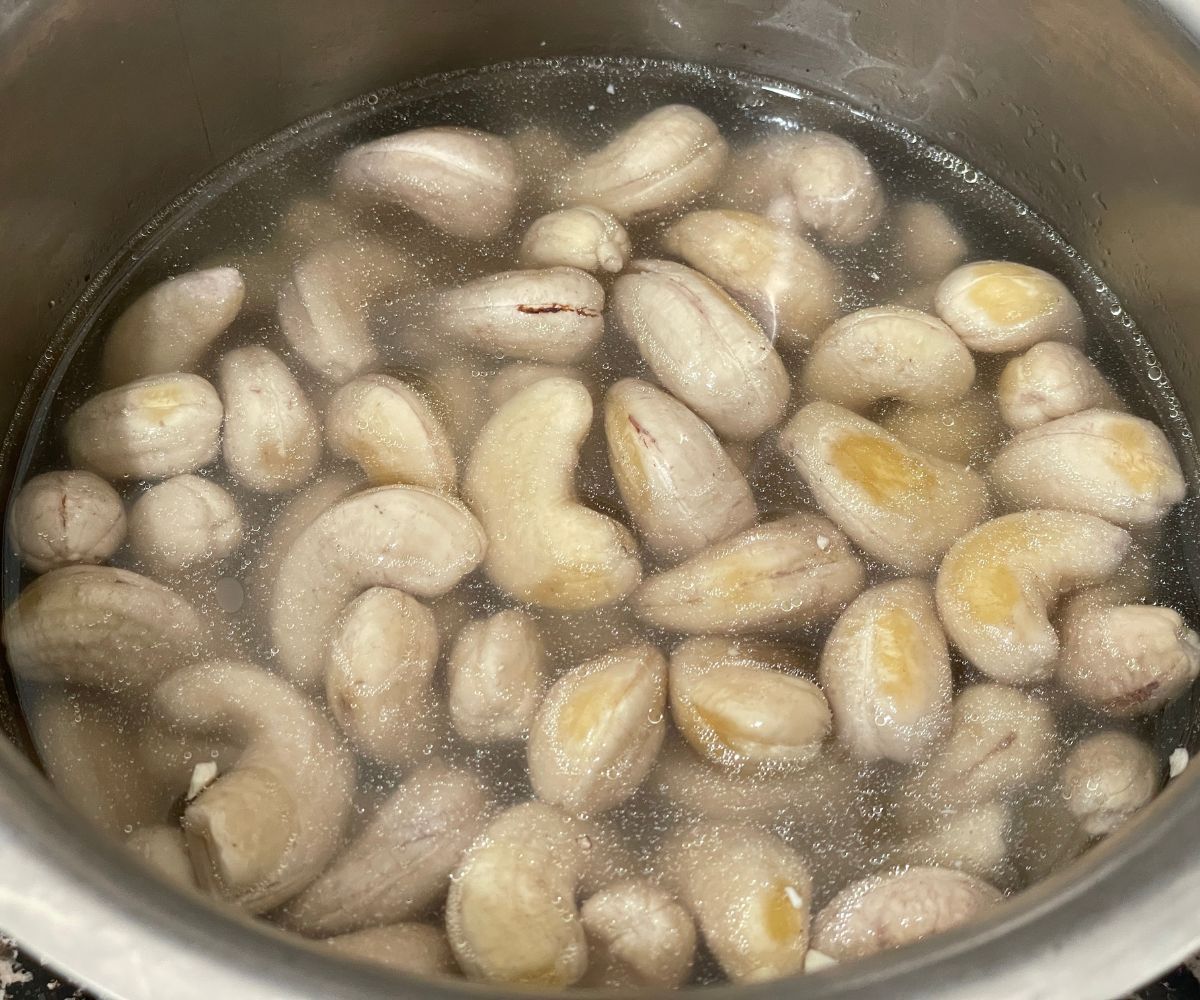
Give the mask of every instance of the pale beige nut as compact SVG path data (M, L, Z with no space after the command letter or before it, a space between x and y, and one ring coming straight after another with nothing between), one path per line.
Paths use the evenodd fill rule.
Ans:
M836 246L856 246L864 242L876 229L887 205L882 186L869 160L854 144L830 133L813 132L798 137L788 152L788 189L791 199L788 209L800 227L815 232L823 241Z
M738 633L792 629L832 619L865 585L865 569L842 533L828 519L810 514L797 514L759 525L706 549L679 566L649 577L630 599L639 618L664 629L692 633Z
M363 201L393 203L407 208L433 226L455 237L472 240L493 239L507 230L515 209L520 187L516 158L507 139L474 129L455 127L431 127L407 131L360 145L343 154L334 170L333 187Z
M1186 481L1170 443L1161 429L1146 420L1120 412L1092 409L1051 421L1017 434L995 455L989 471L998 493L1015 508L1033 507L1072 510L1095 515L1127 527L1153 526L1186 494Z
M446 934L441 928L422 923L400 923L369 928L324 939L322 943L331 950L347 957L363 960L411 975L426 977L453 976L457 970Z
M754 826L704 822L670 835L661 849L660 858L668 880L693 915L705 941L732 982L762 982L802 971L808 946L812 883L808 869L802 857L781 839Z
M455 457L446 431L422 395L398 379L383 375L364 375L340 387L330 400L325 415L325 435L332 453L357 463L372 485L407 483L442 492L453 492L456 479Z
M672 989L682 986L691 973L696 947L696 930L691 915L662 887L646 879L628 879L609 885L587 898L580 911L588 945L588 971L580 985L593 987L622 988L638 987Z
M648 383L634 379L624 379L609 389L605 397L604 422L609 464L626 507L644 541L658 556L674 561L691 556L726 537L751 526L757 518L757 509L749 484L728 457L711 428L679 401Z
M640 582L641 566L633 536L620 523L581 504L573 482L580 449L591 427L593 405L587 390L579 381L558 377L536 382L507 401L486 424L478 437L463 479L463 491L489 534L486 570L496 585L520 600L560 610L576 610L610 604L630 592Z
M487 394L493 410L497 409L522 390L546 378L563 377L582 382L594 398L598 395L591 383L578 369L566 366L552 365L534 362L512 362L507 364L489 380Z
M213 386L200 376L189 374L168 374L150 376L98 394L79 407L66 422L66 443L72 463L111 480L164 478L196 470L213 462L218 454L223 414L222 402Z
M715 193L721 204L733 209L767 213L774 207L776 215L794 216L794 209L781 203L791 201L788 182L792 158L804 146L805 136L798 133L774 133L732 150L722 177Z
M663 106L639 118L604 147L570 166L557 192L562 202L594 204L625 220L644 213L676 210L708 190L721 174L729 149L713 120L692 106L676 104Z
M1040 269L1008 261L981 261L965 264L955 269L939 285L935 298L935 307L938 314L960 337L970 349L986 353L999 353L1024 350L1041 341L1054 340L1077 345L1082 342L1085 326L1082 312L1072 293L1059 279Z
M149 488L131 506L128 519L130 551L134 558L151 572L174 573L192 566L215 562L228 557L241 546L243 535L242 517L232 496L218 484L191 474L170 478Z
M997 384L997 399L1001 415L1008 426L1017 431L1024 431L1056 419L1090 409L1123 410L1124 406L1108 381L1076 346L1056 341L1044 341L1035 345L1006 365Z
M531 784L538 797L576 814L606 811L632 796L652 767L664 737L667 678L667 661L655 647L647 645L626 646L574 668L556 681L539 708L529 736L528 761Z
M961 232L942 207L932 202L913 200L897 206L891 224L896 237L900 262L906 274L927 281L940 280L961 263L968 253L968 245Z
M591 272L602 271L614 274L622 270L632 256L632 245L628 235L618 219L608 211L588 205L580 205L555 211L540 217L532 223L522 239L521 252L523 262L534 267L568 266Z
M98 564L106 561L124 544L127 528L127 517L121 498L108 483L91 472L69 470L45 473L27 480L12 502L9 513L10 539L18 557L27 568L37 574L75 564Z
M909 828L904 839L888 854L892 862L901 865L931 866L961 871L987 880L1007 875L1009 867L1010 840L1013 834L1013 811L1006 803L991 801L940 810L921 819Z
M782 419L790 390L784 365L761 327L717 285L693 269L669 261L639 260L613 284L612 305L618 325L636 345L660 383L711 425L719 435L739 440L756 438Z
M185 836L179 827L157 824L136 829L126 840L124 845L157 875L177 888L195 889L196 882L186 844Z
M946 639L935 606L932 586L922 580L908 579L882 584L859 595L839 618L821 650L819 679L832 710L836 738L852 756L863 760L890 759L905 764L927 759L947 735L951 720L952 675Z
M1085 833L1094 836L1105 836L1113 832L1153 799L1161 785L1161 765L1151 748L1142 740L1130 734L1114 731L1103 731L1086 737L1074 746L1064 762L1059 778L1066 807L1076 817Z
M978 468L991 459L1009 433L1000 416L995 394L976 385L958 400L935 407L900 404L893 406L879 422L882 428L905 443L925 453L954 463Z
M230 267L214 267L184 273L153 286L127 307L114 323L106 339L102 363L104 381L110 385L122 384L151 375L194 371L209 348L238 315L246 295L246 284L237 269Z
M722 209L692 211L668 228L661 239L663 248L707 276L745 304L774 341L793 348L804 347L836 314L840 280L833 266L809 243L768 218L748 212Z
M969 350L951 329L935 317L915 310L891 306L862 309L838 320L816 339L803 370L801 385L808 396L861 412L882 400L894 400L913 405L933 408L961 399L973 385L976 369Z
M1091 515L1061 511L1034 510L993 519L966 535L950 549L937 572L936 593L938 609L949 638L974 666L995 679L1014 684L1050 679L1061 647L1057 631L1049 616L1053 599L1076 588L1101 582L1118 568L1131 543L1127 532Z
M848 410L830 403L816 402L803 407L780 432L779 447L795 466L824 512L869 555L904 572L919 573L931 570L954 541L985 519L990 498L983 478L969 469L926 454L900 441L876 424Z

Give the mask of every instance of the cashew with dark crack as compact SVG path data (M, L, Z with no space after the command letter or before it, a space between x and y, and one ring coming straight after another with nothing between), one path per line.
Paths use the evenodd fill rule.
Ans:
M632 247L628 234L617 218L603 209L588 205L580 205L551 212L535 220L526 232L521 244L521 254L524 262L535 267L569 266L586 271L616 273L622 270L631 257Z
M1001 415L1007 425L1016 431L1024 431L1062 417L1092 409L1121 410L1124 406L1107 380L1077 347L1056 341L1044 341L1034 345L1005 366L997 384L997 397Z
M211 481L189 473L171 478L152 486L132 504L128 517L130 550L136 560L153 572L174 573L194 565L219 561L234 553L243 542L243 522L235 501L225 489Z
M127 526L126 512L120 496L107 482L91 472L69 470L44 473L27 480L12 502L9 514L9 532L16 554L27 568L37 574L75 564L98 564L107 561L125 542Z
M612 884L589 897L581 908L580 913L588 944L588 970L580 985L593 987L626 988L637 987L671 989L681 986L691 973L696 947L696 930L691 916L663 887L645 879L629 879Z
M442 929L423 923L401 923L390 925L373 927L324 939L322 943L331 950L351 958L360 959L411 975L426 977L453 976L457 970L446 934Z
M1144 741L1130 734L1116 731L1102 731L1084 738L1072 748L1061 769L1059 778L1063 797L1068 810L1079 822L1084 832L1092 836L1105 836L1113 832L1153 799L1161 785L1161 766L1154 753Z

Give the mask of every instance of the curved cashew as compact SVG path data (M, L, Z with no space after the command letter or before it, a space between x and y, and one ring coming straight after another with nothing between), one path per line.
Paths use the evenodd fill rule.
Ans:
M1007 873L1012 827L1012 812L1008 805L998 802L985 802L953 810L948 816L943 810L925 818L925 822L918 824L890 854L891 862L902 865L930 866L956 870L985 879L993 878Z
M69 682L119 691L154 684L166 672L199 655L205 623L189 603L173 591L139 574L111 567L71 566L47 572L26 587L4 615L4 640L10 664L19 675L38 682Z
M529 732L545 687L546 659L542 639L533 620L523 611L510 609L480 620L472 621L459 632L447 666L448 708L455 730L469 742L480 744L517 740Z
M1064 762L1060 775L1062 793L1068 809L1079 821L1085 833L1094 836L1107 836L1153 799L1161 784L1161 766L1150 747L1143 741L1129 734L1113 731L1094 733L1077 743Z
M495 583L518 599L562 610L577 610L612 603L631 591L640 580L641 567L632 535L616 521L582 505L576 496L573 480L581 446L592 424L592 401L583 383L565 378L548 378L521 391L502 406L481 430L464 477L463 488L491 538L485 567Z
M935 407L916 406L904 404L895 405L879 422L882 428L905 443L925 453L956 464L977 467L990 460L1005 438L1007 431L998 411L996 397L991 393L977 387L970 390L958 400Z
M390 586L425 599L446 593L481 562L488 544L482 528L460 502L415 487L387 486L361 492L337 503L299 532L280 565L274 587L269 617L271 633L283 672L301 686L314 688L323 678L328 639L335 621L350 600L370 586Z
M110 479L157 479L194 471L216 460L223 416L221 400L213 386L200 376L182 373L150 376L101 393L80 406L66 422L66 443L72 462Z
M865 569L845 538L829 520L812 514L796 514L752 528L705 550L679 566L648 578L630 600L639 617L663 629L693 633L738 633L778 629L791 629L833 618L865 584Z
M952 271L940 284L935 295L935 306L938 314L972 350L994 353L1024 350L1041 341L1058 340L1073 344L1082 343L1085 325L1082 311L1068 288L1053 275L1033 267L1006 261L982 261L965 264Z
M185 731L226 731L245 748L235 762L185 806L182 823L198 882L203 890L257 913L268 911L294 896L322 872L339 846L350 811L356 769L352 756L340 747L336 734L319 709L282 680L248 663L216 661L178 670L159 684L153 692L153 710L167 723Z
M325 939L322 943L331 949L344 955L378 964L408 974L426 977L452 976L457 970L447 937L443 929L422 923L402 923L393 925L374 927Z
M720 204L736 209L748 209L755 212L770 212L775 215L791 214L790 210L781 212L782 203L792 201L787 189L793 155L802 147L802 135L795 133L775 133L732 150L717 193Z
M593 398L597 395L589 380L575 368L531 362L512 362L507 364L490 379L488 386L488 398L493 410L497 409L522 390L544 379L558 377L569 378L583 383Z
M839 281L836 271L813 246L768 218L748 212L721 209L690 212L664 232L661 245L670 254L678 256L744 302L773 339L791 347L801 348L836 315Z
M937 318L915 310L890 306L862 309L838 320L817 338L802 373L802 386L809 396L855 410L864 410L885 398L927 407L937 407L961 398L971 387L976 373L971 354L955 333Z
M1055 341L1042 341L1008 363L1001 374L997 387L997 397L1001 415L1007 425L1017 431L1024 431L1056 419L1090 409L1123 410L1124 406L1107 380L1076 346Z
M1085 592L1069 603L1062 615L1062 654L1057 667L1057 678L1075 697L1095 708L1114 716L1137 716L1147 714L1182 694L1200 674L1200 639L1178 613L1168 608L1149 605L1113 605L1103 596Z
M152 486L133 503L129 515L129 544L134 558L153 571L171 573L199 563L216 562L229 556L242 545L242 519L235 502L227 491L215 483L191 474L174 477Z
M706 191L715 182L727 159L728 147L714 122L696 108L680 104L662 106L638 119L604 147L570 168L557 193L562 201L598 205L624 220L643 213L666 211L679 208Z
M459 865L462 855L484 828L490 810L480 781L468 771L451 768L436 760L412 771L322 874L281 910L278 918L287 926L309 936L326 936L415 918L439 904L449 887L451 874Z
M13 501L9 513L10 536L18 557L33 572L40 573L74 564L97 564L107 561L125 541L127 525L126 513L120 495L106 482L89 471L69 470L41 474L26 481Z
M946 640L938 616L932 587L923 580L907 579L878 585L857 597L836 622L821 652L820 681L833 712L835 735L853 756L863 760L888 759L907 764L927 758L948 733L951 720L952 676Z
M690 556L718 541L753 524L758 513L749 484L728 457L713 431L684 405L646 382L625 378L609 389L605 397L604 422L610 466L626 507L645 541L656 554L672 560Z
M968 246L960 231L941 206L931 202L909 201L897 206L891 224L897 238L900 261L906 274L927 281L940 280L961 263L968 253Z
M335 168L334 186L363 200L391 202L407 208L438 229L465 240L487 240L501 235L508 227L515 209L520 186L515 155L507 139L478 130L458 127L430 127L407 131L360 145L343 154Z
M994 518L960 539L945 556L937 574L936 591L938 609L949 638L976 667L999 681L1022 683L1049 679L1059 654L1059 638L1049 616L1051 602L1060 595L1078 587L1100 582L1119 567L1131 542L1127 532L1091 515L1059 511L1035 510Z
M455 459L447 434L423 397L400 380L382 375L366 375L355 379L340 388L330 400L325 417L325 434L334 455L357 462L372 485L408 483L441 492L453 492L456 479Z
M1015 435L996 455L989 470L998 492L1016 506L1059 508L1093 514L1127 527L1152 526L1186 495L1186 482L1170 443L1160 429L1148 421L1124 413L1095 409L1054 420Z
M669 683L671 715L683 736L699 754L722 767L759 766L775 769L807 765L816 758L833 725L829 706L819 686L790 670L788 652L764 643L738 642L714 637L686 640L671 653Z
M869 160L855 145L835 135L824 132L814 132L797 137L789 151L788 183L791 198L788 210L800 226L815 232L827 243L840 246L858 246L872 234L881 220L886 204L883 188Z
M183 831L176 827L159 824L136 829L126 840L126 846L148 867L167 882L179 888L196 889L196 882Z
M945 932L966 923L1001 901L1001 893L989 884L969 874L938 868L915 867L887 874L869 876L843 889L816 917L813 928L813 945L839 962L914 943L934 934Z
M186 273L159 283L140 296L115 321L105 343L102 364L104 382L111 385L118 385L148 376L193 370L211 345L235 319L245 299L246 287L241 274L233 267L214 267Z
M985 518L989 500L984 480L970 469L935 458L902 443L875 423L831 403L815 402L801 408L779 435L779 448L790 458L825 513L866 552L889 565L914 574L930 570L950 545Z
M730 979L735 982L760 982L802 971L808 944L812 883L807 866L801 856L777 836L749 825L703 823L691 826L669 837L660 850L662 865L679 896L692 913L707 944Z
M580 912L589 950L587 974L580 985L613 988L650 987L669 989L680 987L690 975L695 956L696 930L690 914L663 888L645 879L628 879L609 885L587 899Z
M604 812L631 797L651 770L665 735L664 715L667 683L667 660L651 645L622 647L565 673L549 690L532 725L528 747L528 762L531 784L538 797L577 814Z
M573 267L553 267L537 270L504 271L478 278L439 294L436 305L438 328L447 335L491 355L564 364L572 363L591 351L603 334L605 294L602 286L592 275Z
M783 418L790 389L783 363L759 325L712 281L688 267L668 261L642 260L633 263L631 272L618 277L612 290L612 304L619 325L635 344L660 382L725 437L747 439L759 436Z
M623 226L611 213L588 204L555 211L536 219L526 232L521 244L522 259L527 264L538 267L568 266L591 272L600 271L618 273L628 262L632 253L631 241Z

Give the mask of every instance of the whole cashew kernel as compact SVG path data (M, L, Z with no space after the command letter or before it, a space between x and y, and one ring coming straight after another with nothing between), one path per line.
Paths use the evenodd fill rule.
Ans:
M390 925L373 927L324 939L322 943L332 950L349 957L361 959L412 975L426 977L452 976L457 970L447 937L443 929L422 923L401 923Z
M580 985L613 988L646 987L668 989L678 988L689 977L695 957L696 932L692 917L665 889L645 879L630 879L611 884L588 898L579 910L589 950L587 974Z
M588 205L581 205L554 211L537 219L531 224L522 241L521 250L523 262L535 267L568 266L591 272L601 271L616 273L622 270L632 255L632 246L628 234L617 218L603 209Z
M900 260L906 274L928 281L940 280L961 263L968 253L968 246L961 233L942 207L932 202L908 201L896 207L892 225L896 233Z
M173 573L197 564L215 562L228 557L241 546L243 535L242 519L235 502L228 492L216 483L191 474L186 474L165 480L151 487L134 502L129 513L129 545L134 558L154 572Z
M877 228L886 206L884 191L870 161L856 146L841 137L825 132L813 132L797 137L789 152L788 182L791 199L788 209L800 226L813 231L830 245L857 246L864 242Z
M935 457L957 464L978 468L991 459L1008 433L998 411L996 397L992 394L977 387L970 390L959 400L932 407L897 404L879 421L882 428L905 443Z
M1001 415L1008 426L1017 431L1024 431L1056 419L1091 409L1122 410L1124 406L1107 380L1076 346L1056 341L1042 341L1005 365L997 386L997 396Z
M1084 832L1092 836L1105 836L1113 832L1153 799L1161 784L1161 767L1152 750L1143 740L1129 734L1116 731L1103 731L1084 738L1069 753L1060 772L1060 783L1067 808L1079 821Z
M33 572L40 573L74 564L98 564L107 561L122 545L126 536L127 518L120 496L107 482L91 472L71 470L45 473L29 479L21 488L12 503L9 516L10 537L19 559Z

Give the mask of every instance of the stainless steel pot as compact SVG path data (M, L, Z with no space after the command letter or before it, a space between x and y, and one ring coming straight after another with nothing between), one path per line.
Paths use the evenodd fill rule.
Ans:
M232 154L292 121L368 90L433 71L527 56L593 53L652 54L745 68L836 93L914 127L982 167L1042 213L1095 264L1142 326L1194 423L1200 422L1200 281L1194 279L1200 198L1200 4L1123 0L676 0L358 0L0 0L0 419L8 420L26 386L45 377L47 348L79 292L140 221ZM89 830L60 802L26 756L10 692L0 703L0 802L0 926L53 964L105 994L137 1000L453 997L479 995L474 986L418 983L330 957L166 888ZM1200 768L1191 768L1141 818L1074 868L1042 884L979 925L905 951L792 982L706 992L706 996L1109 998L1154 977L1200 945ZM17 416L0 476L11 479L12 442L24 429Z

